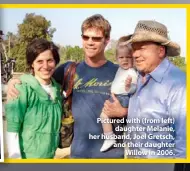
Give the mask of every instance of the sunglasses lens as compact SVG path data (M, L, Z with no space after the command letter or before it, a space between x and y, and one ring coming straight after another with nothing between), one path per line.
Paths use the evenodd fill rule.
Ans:
M92 37L92 40L95 42L100 42L102 39L102 37Z
M82 35L82 39L86 41L91 37L85 36L87 35Z
M87 41L91 38L92 40L92 41L96 42L100 42L101 41L103 37L91 37L85 35L82 35L82 39L85 41Z

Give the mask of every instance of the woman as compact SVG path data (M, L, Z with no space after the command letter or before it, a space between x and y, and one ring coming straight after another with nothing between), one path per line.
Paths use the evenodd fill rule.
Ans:
M9 155L10 158L53 158L59 143L59 132L61 124L62 113L62 101L60 91L60 87L55 81L52 77L54 71L56 66L60 60L58 49L54 44L44 39L34 39L28 46L26 52L26 60L29 67L31 73L22 75L21 78L22 84L16 86L20 93L18 98L14 100L9 101L6 105L7 130L8 132L7 139ZM15 141L15 137L17 137L17 141Z

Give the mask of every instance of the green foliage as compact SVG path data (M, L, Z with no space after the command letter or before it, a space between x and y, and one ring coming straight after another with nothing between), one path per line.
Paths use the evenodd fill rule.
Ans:
M11 50L11 56L15 58L16 58L16 67L15 71L18 72L22 72L26 71L26 60L25 58L26 48L28 44L29 43L35 38L44 38L48 40L51 40L53 36L53 34L56 30L55 28L51 28L51 21L49 21L44 17L40 15L36 15L33 13L29 13L31 14L26 14L22 24L18 24L18 31L17 35L11 35L15 37Z
M65 46L67 47L60 47L60 51L61 61L60 63L63 63L69 60L72 61L80 62L80 61L84 60L84 54L83 49L78 46L73 46L75 47L69 46Z
M109 45L108 43L108 47L106 51L105 50L105 54L106 58L114 63L116 63L116 56L115 52L116 54L116 49L117 41L112 39L111 38Z
M116 62L115 49L109 49L105 51L105 53L106 59L107 59L113 62L113 63L117 63Z
M26 14L25 19L24 17L23 23L18 25L18 30L19 38L21 41L25 41L29 42L35 38L45 38L51 40L53 36L53 33L56 31L55 28L50 28L51 26L51 21L47 21L46 18L40 15L36 15L33 13L29 13L31 14Z
M179 68L183 71L186 72L186 65L182 67Z
M172 63L178 67L183 71L185 72L186 71L186 67L185 58L183 57L178 56L176 57L169 57L169 59Z
M112 40L108 48L105 52L105 55L107 59L115 63L116 63L116 58L115 54L116 50L115 48L116 48L115 44L116 46L116 41ZM178 57L169 57L169 59L172 63L178 67L183 71L186 72L186 65L185 58L180 56L176 56Z
M51 21L49 21L44 17L40 15L36 15L35 13L29 13L31 14L26 14L26 15L21 24L18 24L18 30L17 34L14 35L13 33L9 32L8 31L7 38L4 42L6 46L7 52L11 52L7 54L11 57L16 58L16 72L25 72L26 70L26 61L25 57L26 49L27 45L35 38L44 38L48 40L52 40L54 32L56 31L56 29L51 27ZM65 62L69 60L79 62L83 60L84 60L84 54L83 49L78 46L66 46L64 47L60 45L58 45L61 59L60 64ZM110 42L105 52L105 55L107 59L115 63L116 63L116 59L115 54L117 41L115 40L110 40ZM186 71L186 67L185 58L178 56L180 57L169 57L169 60L181 69L181 70Z

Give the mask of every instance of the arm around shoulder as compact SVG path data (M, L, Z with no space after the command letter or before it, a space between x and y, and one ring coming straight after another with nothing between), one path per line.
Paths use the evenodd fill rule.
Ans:
M64 76L65 69L67 68L67 65L68 67L71 62L66 62L66 63L59 65L56 69L53 75L53 77L56 81L58 83L61 85L62 85Z

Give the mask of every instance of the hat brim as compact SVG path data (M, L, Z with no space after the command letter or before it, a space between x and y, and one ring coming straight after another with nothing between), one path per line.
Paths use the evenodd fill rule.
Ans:
M131 36L133 35L131 34L129 35L123 36L119 38L118 42L122 43L127 41L130 40Z
M147 41L159 43L162 45L167 47L167 56L172 56L172 57L181 55L180 54L180 46L176 43L167 39L160 35L154 33L146 32L139 32L141 33L137 33L129 35L128 36L128 37L130 39L123 43L126 44L138 42L145 42Z

